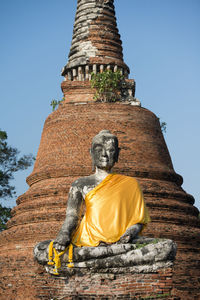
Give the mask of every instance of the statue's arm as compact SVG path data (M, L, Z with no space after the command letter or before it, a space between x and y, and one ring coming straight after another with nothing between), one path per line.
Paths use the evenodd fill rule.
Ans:
M62 226L60 231L57 236L54 242L54 247L58 250L63 250L70 244L72 235L77 226L79 219L80 214L80 210L82 206L83 199L81 191L78 187L72 185L72 186L69 193L67 205L66 216L65 220Z

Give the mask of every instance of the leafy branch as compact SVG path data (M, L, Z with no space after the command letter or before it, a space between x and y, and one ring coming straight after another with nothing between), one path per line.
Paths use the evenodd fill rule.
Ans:
M52 111L53 111L58 107L56 106L60 106L58 105L66 99L64 97L60 100L53 99L50 104L52 107Z
M10 181L14 178L14 173L20 170L24 170L31 166L33 164L34 158L32 154L26 155L21 156L23 157L19 157L19 153L18 149L15 148L8 145L6 141L7 139L7 133L4 131L0 131L0 198L14 197L15 193L15 187L14 187L10 185Z
M167 123L165 122L160 122L161 131L164 133L166 133L167 127Z

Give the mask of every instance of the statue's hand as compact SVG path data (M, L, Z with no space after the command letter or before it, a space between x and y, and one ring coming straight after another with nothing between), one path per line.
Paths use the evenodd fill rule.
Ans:
M130 230L127 230L121 237L119 241L116 243L120 243L125 244L130 242L132 238L132 236Z
M129 243L135 238L136 238L138 234L141 230L143 226L142 224L136 224L127 229L127 231L122 235L120 239L117 243Z
M54 246L56 250L61 251L65 250L66 247L70 244L70 240L67 236L63 235L61 235L59 234L55 240L54 242Z

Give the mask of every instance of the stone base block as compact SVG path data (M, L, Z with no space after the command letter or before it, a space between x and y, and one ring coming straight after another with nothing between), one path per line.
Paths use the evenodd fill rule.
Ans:
M85 274L78 274L68 277L53 277L49 274L43 274L42 276L38 276L38 284L41 284L37 294L37 299L49 300L50 299L71 299L69 300L78 299L160 299L179 299L177 298L172 298L171 294L172 288L172 270L170 266L169 268L158 270L153 273L130 273L127 269L127 274L107 274L103 273Z

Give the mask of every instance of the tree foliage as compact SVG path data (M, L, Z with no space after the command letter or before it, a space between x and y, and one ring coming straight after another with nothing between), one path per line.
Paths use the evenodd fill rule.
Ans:
M114 72L110 70L106 70L106 71L97 74L93 73L91 75L91 87L96 89L96 92L94 98L95 100L105 102L115 102L120 99L120 91L123 83L124 77L119 71Z
M165 122L161 122L160 120L161 131L164 133L166 133L167 127L167 123Z
M11 208L5 207L3 207L0 203L0 233L1 231L6 229L6 225L7 221L11 218Z
M5 200L11 198L15 195L16 195L16 191L15 187L11 184L11 182L14 178L14 173L20 170L24 170L31 166L33 163L34 158L32 154L20 156L19 155L20 152L16 148L12 147L7 144L7 133L4 131L0 131L0 198L1 200ZM1 229L3 224L6 222L10 215L10 209L5 207L0 206L0 231Z

